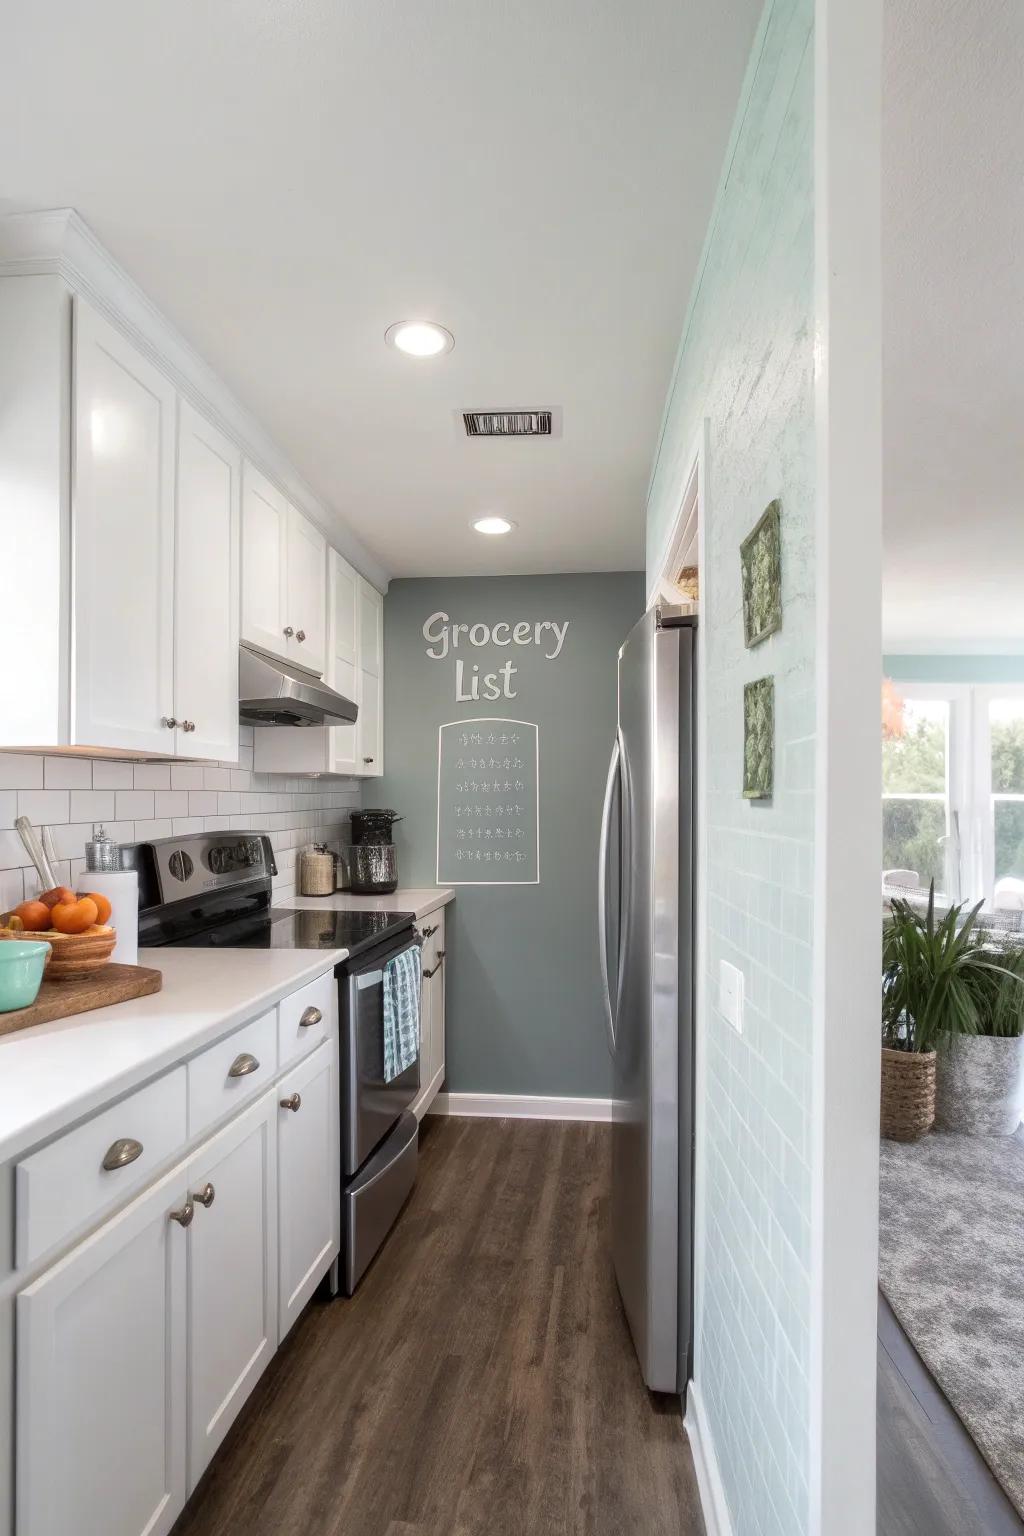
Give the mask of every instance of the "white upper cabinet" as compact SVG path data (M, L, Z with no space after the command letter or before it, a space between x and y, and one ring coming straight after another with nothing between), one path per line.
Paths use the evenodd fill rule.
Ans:
M357 752L360 772L366 776L381 776L383 772L383 597L360 576L359 580L360 680L358 734Z
M359 576L332 548L329 552L328 655L327 680L331 687L349 699L358 702L359 671L358 666L358 592ZM335 726L329 730L330 771L342 774L357 774L357 722Z
M175 730L166 723L173 716L174 458L175 390L166 378L105 319L76 297L74 308L72 387L73 426L72 569L73 674L70 737L73 743L152 753L174 753Z
M287 610L288 656L295 664L323 675L326 655L325 630L326 565L327 553L326 541L318 529L293 507L288 507L287 542Z
M294 508L267 478L246 461L244 469L242 547L242 594L241 637L248 644L323 676L326 660L326 541L316 526Z
M178 753L192 757L225 760L238 759L238 667L241 456L237 448L184 401L179 405L174 600L174 712Z
M243 475L242 577L241 637L249 644L284 658L288 656L287 605L288 504L282 494L246 460Z

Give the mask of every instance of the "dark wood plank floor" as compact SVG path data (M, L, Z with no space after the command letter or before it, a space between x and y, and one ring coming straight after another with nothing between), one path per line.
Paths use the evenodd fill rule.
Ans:
M418 1182L401 1221L354 1299L312 1304L270 1367L174 1531L176 1536L521 1536L703 1536L695 1478L676 1400L651 1397L642 1384L611 1273L608 1243L609 1127L526 1121L437 1119L424 1124Z
M879 1296L878 1393L878 1536L1024 1536L1024 1524L996 1481L970 1437L913 1348L884 1297Z

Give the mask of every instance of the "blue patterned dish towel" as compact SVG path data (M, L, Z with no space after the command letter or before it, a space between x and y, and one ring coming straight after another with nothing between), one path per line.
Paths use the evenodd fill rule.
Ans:
M420 1042L420 998L422 961L420 947L416 945L405 950L385 964L383 975L384 1047L384 1082L390 1083L408 1069L418 1057Z

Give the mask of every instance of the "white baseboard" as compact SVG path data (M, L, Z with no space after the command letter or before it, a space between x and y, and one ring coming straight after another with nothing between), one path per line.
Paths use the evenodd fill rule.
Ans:
M687 1406L684 1423L694 1462L707 1536L732 1536L732 1528L721 1475L702 1399L696 1382L690 1381L687 1391Z
M612 1100L600 1098L458 1093L438 1093L428 1112L433 1115L608 1122L612 1119Z

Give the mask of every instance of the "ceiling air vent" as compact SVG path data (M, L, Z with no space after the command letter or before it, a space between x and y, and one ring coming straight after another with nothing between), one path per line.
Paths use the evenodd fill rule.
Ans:
M507 437L552 436L552 411L468 411L462 413L466 435L470 437Z

